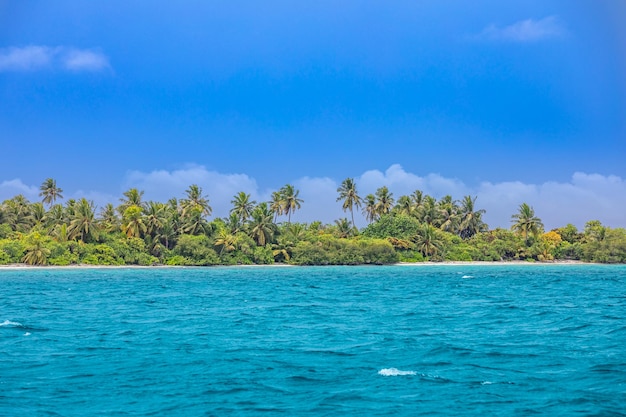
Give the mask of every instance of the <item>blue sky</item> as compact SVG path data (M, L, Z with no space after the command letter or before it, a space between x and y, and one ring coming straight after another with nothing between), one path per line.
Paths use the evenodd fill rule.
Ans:
M422 1L222 1L150 2L0 1L0 200L22 193L37 201L37 187L47 177L55 178L68 197L87 196L99 204L116 200L129 186L141 187L151 199L181 196L188 184L199 183L209 195L216 215L225 216L232 195L241 189L261 200L288 181L299 186L305 202L297 220L332 220L344 215L335 202L337 183L354 176L363 195L387 184L396 197L420 188L438 197L449 193L459 199L466 194L478 195L490 226L510 226L510 216L523 201L533 205L548 228L571 222L580 227L592 217L614 226L626 226L626 28L626 3L611 0L477 1L426 0Z

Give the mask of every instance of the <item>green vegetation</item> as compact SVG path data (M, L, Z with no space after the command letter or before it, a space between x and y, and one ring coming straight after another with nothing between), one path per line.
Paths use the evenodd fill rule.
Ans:
M198 185L190 185L181 200L173 198L166 202L143 201L143 191L132 188L124 192L119 205L108 204L98 212L93 203L85 198L59 203L63 192L50 177L40 187L42 202L30 202L20 194L0 204L0 264L59 265L85 264L100 265L225 265L285 263L297 265L332 265L387 264L396 262L525 260L530 261L577 260L606 263L626 263L626 229L605 227L597 220L588 222L581 233L571 224L546 232L540 219L528 204L523 203L511 217L512 229L489 229L482 219L486 210L476 209L476 197L466 196L459 202L447 195L438 200L418 190L408 196L401 196L396 200L386 186L363 198L359 196L354 179L346 178L337 190L337 201L350 217L335 220L332 224L291 222L291 215L304 204L297 189L289 183L273 194L271 201L258 203L243 191L233 196L230 217L209 220L212 210L209 199ZM369 224L360 231L354 225L354 209L361 209Z

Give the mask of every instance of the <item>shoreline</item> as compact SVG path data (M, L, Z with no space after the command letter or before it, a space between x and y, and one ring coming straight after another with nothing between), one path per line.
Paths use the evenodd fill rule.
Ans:
M0 271L5 270L24 270L33 269L37 270L48 269L54 270L59 269L168 269L203 268L280 268L300 267L298 265L294 265L278 263L277 264L229 265L191 266L153 265L148 266L140 265L102 265L78 264L61 266L57 265L42 265L42 266L22 264L16 264L0 265ZM406 262L384 265L318 265L321 266L395 266L408 267L451 266L548 266L605 265L596 263L571 260L560 260L562 261L539 262L517 261L455 261L433 262L418 262L414 263Z

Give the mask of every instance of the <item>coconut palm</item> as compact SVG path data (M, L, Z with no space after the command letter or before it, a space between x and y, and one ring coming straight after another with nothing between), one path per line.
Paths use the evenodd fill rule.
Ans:
M231 203L233 207L230 211L231 214L236 214L242 223L246 221L250 216L253 209L256 204L256 201L250 199L250 195L242 191L235 195Z
M411 195L410 197L413 203L414 214L415 213L417 213L420 209L424 202L425 197L424 193L420 190L415 190Z
M146 232L147 228L143 214L143 210L137 205L132 205L124 211L122 221L122 230L126 235L128 237L134 237L139 238L143 236Z
M252 218L249 225L249 233L251 238L260 246L264 246L272 241L277 226L272 221L274 214L268 207L267 203L261 203L251 213Z
M459 234L461 238L466 239L470 238L480 232L485 232L488 228L482 219L482 215L486 213L485 209L475 210L475 204L477 197L472 197L468 195L463 198L459 211L459 218L460 222L459 227Z
M443 241L441 237L437 232L437 229L433 226L425 223L413 240L416 244L417 249L425 256L429 257L435 255L440 252L443 246Z
M159 202L149 201L146 205L144 212L145 213L145 217L146 233L153 237L157 236L162 228L166 220L166 215L167 213L165 204Z
M3 202L3 212L4 222L10 226L13 231L26 232L32 226L30 221L31 207L30 202L21 194Z
M215 240L215 246L219 248L219 255L222 255L223 251L229 252L235 250L236 248L237 239L236 236L230 233L225 229L220 229Z
M100 216L99 223L102 230L108 233L119 231L121 225L120 220L115 211L113 204L108 203L100 210Z
M276 191L272 193L272 198L269 204L270 209L274 212L274 223L276 223L278 216L283 214L282 197L280 191Z
M405 215L410 216L414 211L414 206L412 201L409 196L404 195L399 198L397 203L394 208L394 212L401 215Z
M389 192L388 187L384 186L377 189L376 194L377 199L375 208L377 213L379 217L386 214L390 213L394 203L393 194Z
M302 199L298 198L299 194L299 190L296 190L290 183L281 188L280 192L281 196L281 204L284 215L285 213L288 217L288 225L290 222L291 214L296 210L301 208Z
M436 224L440 229L452 233L456 233L459 222L458 207L456 203L449 194L440 199L437 203L437 210L438 212Z
M369 194L365 197L364 202L363 213L365 216L367 221L370 223L379 218L376 207L376 198L373 194Z
M342 207L344 212L350 209L352 224L355 225L354 220L353 209L355 206L358 210L362 204L362 198L358 194L354 180L351 178L346 178L337 190L339 196L336 201L340 201L343 200L343 204Z
M126 209L132 206L144 207L143 206L142 198L145 191L140 191L136 188L132 188L122 194L127 198L121 198L120 201L122 203L118 208L118 212L123 215Z
M68 235L69 239L77 239L83 242L87 242L97 231L97 224L94 212L95 208L94 203L82 197L80 200L73 205L73 213L70 219L68 230Z
M346 218L342 218L334 221L335 225L335 230L337 237L342 238L348 238L354 234L354 228L351 222Z
M544 228L540 218L536 217L533 208L526 203L522 203L519 207L519 212L511 216L513 224L511 229L521 234L525 240L528 240L528 235L531 234L535 236Z
M213 210L209 204L208 196L202 195L202 188L195 184L193 184L185 191L187 198L181 200L181 204L182 212L184 218L188 213L193 211L200 212L201 216L209 216Z
M67 223L67 218L66 213L62 205L58 204L53 204L50 208L44 215L43 222L44 226L49 229L52 230L61 225Z
M430 196L426 196L423 203L419 209L417 218L422 222L431 225L435 223L438 217L438 211L436 201L434 197Z
M42 202L45 204L51 205L55 203L57 199L62 199L63 197L62 193L63 191L61 188L57 187L55 180L51 178L47 178L40 187L40 191L39 196L43 197Z
M39 233L35 233L34 236L29 237L30 244L26 248L25 253L21 261L30 265L46 265L49 257L51 253L50 249L46 248L45 243Z

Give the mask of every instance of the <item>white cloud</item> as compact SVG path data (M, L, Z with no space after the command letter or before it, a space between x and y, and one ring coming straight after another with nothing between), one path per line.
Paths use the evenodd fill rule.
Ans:
M392 165L386 171L370 170L354 177L360 196L375 192L377 188L386 185L394 195L396 200L402 195L407 195L418 189L438 199L447 194L458 200L466 195L477 196L477 208L487 209L484 218L491 228L500 227L509 228L511 224L511 215L517 212L519 205L525 202L533 207L548 230L571 223L582 229L587 221L596 219L611 227L626 227L626 179L616 176L606 176L598 174L574 173L569 181L563 182L550 181L534 184L519 182L484 182L474 186L470 186L457 179L444 177L438 174L419 175L406 171L399 165ZM165 201L172 197L183 198L185 190L192 184L198 184L208 196L213 210L213 217L226 217L231 209L231 200L236 193L243 191L250 194L257 202L270 200L272 190L261 190L254 178L242 173L223 173L211 171L200 165L191 165L174 171L158 170L150 172L130 171L120 191L134 187L145 191L144 199L149 200ZM337 199L337 189L341 181L326 177L303 177L292 181L304 201L301 209L292 215L292 221L307 222L318 220L328 223L343 217L351 218L349 212L344 213ZM21 193L32 201L39 201L38 187L25 184L19 179L0 182L0 202ZM64 192L66 199L85 197L95 202L100 208L109 202L118 205L121 193L116 196L95 191ZM360 211L355 211L355 221L360 228L366 224Z
M566 30L556 17L552 16L538 20L528 19L517 22L508 26L500 27L492 24L485 28L477 37L479 39L514 42L533 42L542 40L562 37L566 34Z
M86 49L81 49L70 47L53 47L32 45L24 47L12 47L0 49L0 71L33 71L43 69L59 69L75 71L98 71L110 69L109 61L107 56L98 51Z
M110 68L109 62L107 57L101 53L89 50L83 50L71 48L66 50L64 54L61 57L61 62L65 68L74 71L98 71L104 69Z
M17 195L21 194L29 200L31 201L35 201L38 199L39 189L38 187L25 184L19 179L13 179L11 180L7 180L0 182L0 202L12 198Z

